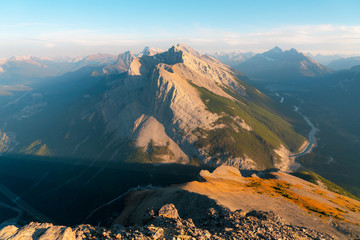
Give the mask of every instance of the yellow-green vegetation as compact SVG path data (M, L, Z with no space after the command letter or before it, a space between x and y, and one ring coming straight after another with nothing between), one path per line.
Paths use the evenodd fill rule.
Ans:
M296 151L302 144L306 138L295 132L293 126L273 111L271 113L271 106L267 106L265 101L272 101L264 96L258 96L255 103L250 99L235 93L228 89L227 90L236 100L231 99L217 95L204 88L192 84L200 93L202 99L209 111L216 113L222 116L217 122L217 124L223 124L224 128L217 128L210 131L206 131L202 129L197 129L193 132L200 137L196 144L200 148L205 147L211 156L219 157L224 159L228 157L248 157L258 163L259 167L264 169L274 167L273 163L278 157L273 150L277 148L282 144L292 151ZM236 119L240 118L253 129L249 131L243 128ZM253 98L255 99L256 94L252 93Z
M309 188L308 184L289 176L285 173L281 172L270 173L273 177L268 178L250 177L234 176L228 179L216 177L214 178L210 175L202 175L205 181L201 182L195 181L186 185L185 189L192 189L199 193L199 189L203 189L205 196L210 189L221 189L220 197L226 192L226 199L233 195L235 200L243 197L247 199L251 198L264 200L272 204L272 202L280 203L286 201L290 202L294 204L304 211L312 215L322 218L327 219L331 218L353 223L358 223L360 219L360 215L355 215L351 212L360 213L360 203L345 196L333 193L312 184L314 188ZM210 193L210 196L214 196L214 193ZM313 191L314 189L318 191Z
M345 190L339 186L328 180L313 172L309 170L303 170L305 171L295 172L291 174L295 176L301 178L314 184L319 185L319 181L321 185L325 187L330 191L349 197L354 199L360 201L360 199L349 192Z
M277 183L276 186L272 186L273 190L274 188L276 192L281 194L283 196L289 199L293 199L293 196L288 193L285 189L289 189L291 185L287 183L281 184L282 183Z
M245 185L249 189L249 188L257 192L265 193L271 196L276 197L280 196L285 198L289 201L294 203L310 213L318 214L319 217L333 217L340 220L344 219L343 215L347 212L339 207L334 207L329 204L323 202L315 199L314 197L310 197L303 194L299 194L294 191L299 186L294 186L285 181L277 179L268 179L252 178L248 178L249 183ZM353 204L349 203L344 200L340 198L329 199L329 201L333 202L341 206L349 208L351 207L356 208ZM323 195L321 196L326 199L325 194L319 194L317 191L316 194Z
M32 155L47 156L51 156L52 154L50 150L48 148L46 144L42 144L41 140L36 140L29 145L30 146L25 147L20 150L20 153Z

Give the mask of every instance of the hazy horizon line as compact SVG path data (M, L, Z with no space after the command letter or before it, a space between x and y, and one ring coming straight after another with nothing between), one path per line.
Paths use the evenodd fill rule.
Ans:
M138 47L133 47L133 49L129 49L120 51L92 51L91 53L80 55L34 55L30 54L16 55L11 55L7 57L0 57L0 60L8 60L12 58L28 58L32 57L41 59L44 58L54 59L57 58L63 58L67 57L72 58L83 58L91 55L95 55L100 54L117 56L118 55L129 51L135 54L141 54L144 48L148 47L163 50L161 51L166 51L175 45L180 43L176 43L171 45L167 48L161 48L156 46L150 45L144 45L140 51ZM184 44L192 48L196 51L204 55L213 55L219 53L227 53L227 54L236 52L243 53L247 53L260 54L268 51L276 47L278 47L284 51L289 50L293 48L284 48L278 45L274 45L272 48L266 49L259 49L251 50L239 49L233 48L235 49L220 50L204 51L198 50L190 45ZM338 52L328 53L315 52L310 50L303 50L295 48L298 52L309 56L310 55L314 56L318 55L327 56L352 57L360 56L360 54L352 53L342 53Z

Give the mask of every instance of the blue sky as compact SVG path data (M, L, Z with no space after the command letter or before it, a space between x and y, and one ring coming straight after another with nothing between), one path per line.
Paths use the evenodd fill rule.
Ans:
M360 55L360 1L303 0L297 1L255 0L251 1L213 0L172 1L154 0L83 1L79 0L68 1L10 0L0 0L0 58L16 55L61 56L67 55L78 56L101 52L116 54L130 49L135 52L139 51L146 45L166 49L176 43L181 42L189 45L201 52L227 51L234 50L260 52L271 48L276 45L284 49L293 48L306 52L329 54L351 54Z

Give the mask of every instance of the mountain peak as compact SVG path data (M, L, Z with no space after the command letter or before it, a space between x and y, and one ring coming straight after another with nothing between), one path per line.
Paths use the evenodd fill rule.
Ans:
M282 49L277 46L274 47L274 48L268 51L268 52L277 53L281 53L284 51Z
M201 54L196 51L190 47L184 44L180 43L179 43L175 45L174 44L172 48L173 48L177 51L182 51L186 53L188 53L197 57L201 57Z
M89 55L82 59L85 61L101 60L108 59L108 58L112 58L114 56L109 54L103 53L96 53L98 54L93 54Z
M136 58L134 54L130 51L126 51L126 52L119 54L116 61L112 64L107 65L103 68L103 72L106 74L118 74L127 71L130 67L132 61Z
M289 51L290 53L295 54L299 54L299 53L295 48L291 48Z
M132 57L135 57L133 53L129 50L130 51L127 51L119 55L120 57L120 55Z
M201 58L201 54L200 54L194 50L190 47L185 45L186 44L177 44L175 45L174 45L165 52L164 52L161 54L160 54L163 61L166 63L171 65L177 63L183 63L184 61L184 57L191 58L195 57L197 58Z
M138 57L145 56L152 56L163 52L163 50L159 48L149 47L150 46L145 46L143 50L139 55L138 53Z

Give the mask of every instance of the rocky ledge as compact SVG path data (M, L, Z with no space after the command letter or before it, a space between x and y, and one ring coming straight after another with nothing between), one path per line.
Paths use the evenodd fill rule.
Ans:
M177 210L173 204L166 204L157 211L150 209L144 218L148 221L142 226L132 226L126 227L116 224L110 228L96 227L89 225L80 225L72 228L61 226L56 226L46 223L31 223L21 228L13 226L8 226L0 230L0 239L8 240L19 239L38 239L42 240L49 239L75 240L88 239L334 239L332 236L302 227L298 227L286 224L277 215L272 212L254 211L246 212L239 210L233 212L223 208L219 210L210 207L203 216L197 227L191 218L187 219L182 219L179 215Z

